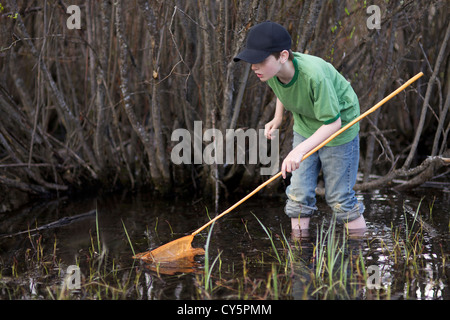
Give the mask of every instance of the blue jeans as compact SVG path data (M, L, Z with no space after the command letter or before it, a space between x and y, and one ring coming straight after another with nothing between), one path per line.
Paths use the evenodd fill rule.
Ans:
M336 221L346 223L354 220L361 216L364 211L364 205L356 199L355 192L353 188L356 182L359 160L359 136L356 136L353 140L345 144L338 146L324 146L312 155L300 163L300 167L292 173L290 185L287 187L286 192L288 199L286 203L285 212L290 218L299 218L310 217L317 211L315 190L317 185L318 176L322 168L325 185L325 198L327 203L331 208L336 218ZM294 131L293 147L295 147L306 139Z

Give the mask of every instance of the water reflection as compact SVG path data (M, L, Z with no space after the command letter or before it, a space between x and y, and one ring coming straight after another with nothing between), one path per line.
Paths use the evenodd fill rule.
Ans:
M172 262L158 263L147 263L145 262L141 264L142 267L153 272L157 274L174 275L180 273L198 273L202 272L202 265L196 261L194 261L194 256L190 256L187 258L182 258Z

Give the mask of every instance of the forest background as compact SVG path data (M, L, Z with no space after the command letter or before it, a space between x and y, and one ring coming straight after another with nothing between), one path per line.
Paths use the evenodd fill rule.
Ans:
M232 58L243 48L248 29L255 24L267 20L278 22L288 29L293 39L293 50L318 56L333 64L351 83L359 97L362 113L420 71L425 75L372 115L361 122L361 144L360 177L354 189L367 190L382 188L411 189L426 183L448 185L448 159L450 69L449 50L449 2L445 0L398 1L364 0L220 0L167 0L91 1L45 0L35 1L1 0L0 8L0 212L10 210L33 197L47 197L148 187L156 193L164 195L185 194L216 198L233 193L247 192L268 178L260 174L259 164L233 164L221 165L187 164L175 165L171 160L171 151L178 141L171 141L171 133L180 128L194 132L194 121L202 121L202 129L260 129L272 119L275 107L273 92L253 75L248 64L233 62ZM280 160L291 150L292 117L286 112L284 124L280 131ZM74 12L67 10L73 4L80 9L80 28L70 28ZM280 178L263 192L279 193L286 185ZM380 10L379 27L373 27L374 15L366 9L375 4Z

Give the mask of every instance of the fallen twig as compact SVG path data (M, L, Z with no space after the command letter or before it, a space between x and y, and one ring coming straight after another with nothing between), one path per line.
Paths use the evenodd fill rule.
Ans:
M31 233L43 230L64 226L73 222L73 221L81 219L92 215L96 213L98 211L94 209L84 213L73 216L68 217L64 217L58 220L44 225L30 230L21 231L13 234L5 235L0 236L0 238L4 238L11 237L23 234Z

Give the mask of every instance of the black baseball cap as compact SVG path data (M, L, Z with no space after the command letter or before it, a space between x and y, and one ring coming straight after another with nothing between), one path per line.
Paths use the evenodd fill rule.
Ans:
M245 49L236 56L233 60L237 62L241 60L254 64L259 63L266 59L269 55L273 53L291 49L292 40L290 35L284 27L277 23L268 21L252 26L248 34Z

